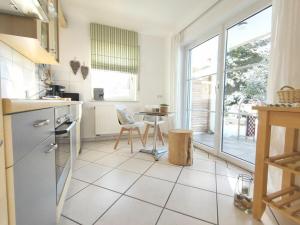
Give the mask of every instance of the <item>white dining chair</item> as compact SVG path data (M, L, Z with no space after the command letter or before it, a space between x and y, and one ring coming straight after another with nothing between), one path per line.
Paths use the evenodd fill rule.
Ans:
M127 110L126 106L121 105L117 105L116 108L118 122L120 125L120 132L118 137L114 146L114 149L116 149L119 143L121 137L124 131L128 131L128 144L130 144L131 148L131 153L133 153L133 143L132 139L133 135L133 131L137 131L138 134L140 139L143 146L145 146L140 130L144 125L144 123L143 122L135 121L133 117Z

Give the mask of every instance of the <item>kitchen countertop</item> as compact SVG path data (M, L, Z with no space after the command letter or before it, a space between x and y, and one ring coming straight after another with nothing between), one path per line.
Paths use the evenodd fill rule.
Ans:
M3 113L4 115L9 114L28 111L41 109L54 107L78 104L82 104L82 102L78 101L74 101L54 100L45 100L35 99L37 100L31 99L2 99Z

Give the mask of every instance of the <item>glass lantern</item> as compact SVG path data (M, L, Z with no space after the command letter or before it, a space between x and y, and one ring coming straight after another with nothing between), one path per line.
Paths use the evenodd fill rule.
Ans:
M234 198L234 204L235 206L243 211L248 214L252 212L253 191L253 178L251 175L245 174L240 174L238 177L238 178L235 189Z

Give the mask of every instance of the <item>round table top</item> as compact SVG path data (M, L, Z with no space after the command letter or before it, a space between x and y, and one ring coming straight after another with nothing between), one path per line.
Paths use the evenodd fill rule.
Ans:
M155 116L166 116L171 115L175 112L138 112L134 114L138 115L142 115Z
M193 133L193 131L192 130L184 129L172 129L167 132L172 133Z

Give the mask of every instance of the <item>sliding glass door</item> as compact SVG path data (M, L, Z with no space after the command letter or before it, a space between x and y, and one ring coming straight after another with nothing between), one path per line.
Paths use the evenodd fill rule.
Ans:
M188 48L188 52L187 103L188 127L194 131L194 141L200 148L211 151L227 160L232 161L241 165L246 165L250 167L254 164L256 143L257 127L257 114L252 110L252 106L257 104L266 100L266 93L267 81L269 70L269 65L271 30L271 20L272 8L269 7L251 16L220 32L212 38L205 41L198 45Z
M227 154L248 162L254 164L255 160L255 156L257 127L257 114L252 110L252 106L257 104L266 100L266 95L267 79L269 71L269 64L271 29L271 7L270 7L245 20L240 22L227 30L227 40L225 64L226 71L225 73L223 111L222 151Z
M202 144L211 148L215 148L215 139L216 125L215 121L216 113L216 84L217 70L218 48L218 43L219 37L217 36L195 47L190 50L190 76L188 80L190 93L189 94L189 103L188 112L190 120L190 126L194 133L194 141L198 143Z

